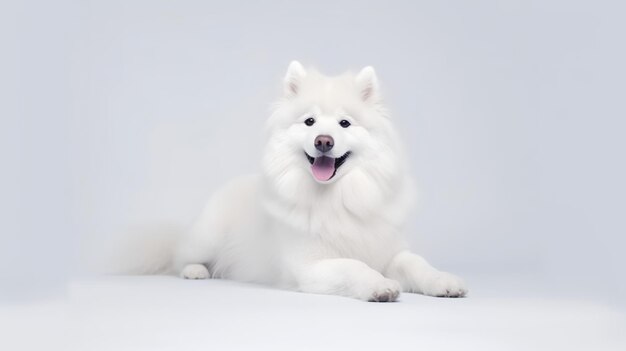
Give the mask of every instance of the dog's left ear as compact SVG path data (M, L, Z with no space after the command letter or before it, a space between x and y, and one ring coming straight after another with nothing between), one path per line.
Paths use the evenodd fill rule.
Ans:
M374 68L370 66L367 66L360 71L355 78L356 82L357 90L358 88L362 99L367 102L377 102L379 99L379 93L378 80Z

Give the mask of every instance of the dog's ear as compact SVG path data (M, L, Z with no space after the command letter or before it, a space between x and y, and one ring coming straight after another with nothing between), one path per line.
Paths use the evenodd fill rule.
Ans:
M286 74L284 80L284 86L285 96L292 97L298 95L301 85L302 81L306 75L306 72L303 66L297 61L292 61L289 66Z
M379 99L378 82L376 74L374 68L370 66L367 66L360 71L357 75L355 79L357 88L358 89L362 99L367 102L377 102Z

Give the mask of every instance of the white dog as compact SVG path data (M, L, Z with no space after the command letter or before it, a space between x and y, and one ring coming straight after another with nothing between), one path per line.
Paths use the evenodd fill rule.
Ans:
M402 235L403 225L411 207L413 189L401 148L390 119L381 103L374 68L366 67L357 75L346 74L336 77L327 77L294 61L290 64L284 82L284 96L278 101L267 123L268 139L262 163L262 174L234 180L214 195L193 227L180 241L173 260L174 267L187 279L221 278L270 284L303 292L340 295L368 301L396 301L400 291L446 297L462 297L468 292L460 278L432 267L422 257L410 252Z

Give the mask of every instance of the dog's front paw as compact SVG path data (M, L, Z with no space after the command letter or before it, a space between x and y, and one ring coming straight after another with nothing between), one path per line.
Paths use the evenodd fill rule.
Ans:
M374 285L371 291L366 294L366 300L370 302L392 302L396 300L400 294L401 288L400 284L396 280L386 279L382 280Z
M181 277L185 279L207 279L210 275L207 267L201 264L187 264L183 269L180 274Z
M462 279L452 274L445 272L435 272L427 281L423 289L423 294L431 296L442 297L464 297L468 291L465 284Z

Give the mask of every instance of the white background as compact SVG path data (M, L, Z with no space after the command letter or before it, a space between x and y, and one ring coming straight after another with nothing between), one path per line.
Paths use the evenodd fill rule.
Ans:
M158 222L189 224L213 190L232 176L257 171L263 137L261 130L271 103L280 92L280 81L290 60L297 59L330 75L374 65L381 81L383 93L411 156L409 161L420 186L420 205L409 234L412 246L439 267L465 276L481 292L480 282L512 281L511 289L598 301L614 309L623 309L626 286L624 279L626 146L624 140L626 62L624 6L617 1L402 1L229 2L147 1L17 2L0 6L1 142L3 211L0 254L3 291L10 296L45 295L63 288L66 280L82 271L79 261L83 245L112 237L131 225Z

